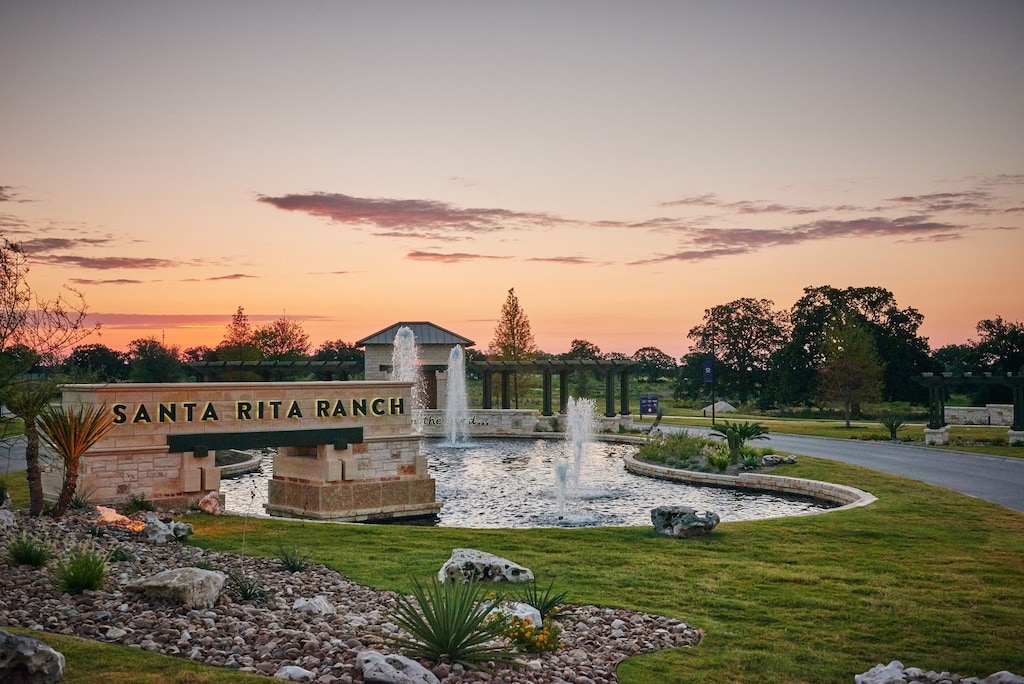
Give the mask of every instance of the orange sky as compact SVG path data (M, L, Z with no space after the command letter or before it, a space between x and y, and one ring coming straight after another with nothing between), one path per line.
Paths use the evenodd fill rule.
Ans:
M119 349L137 337L154 336L180 348L216 343L239 305L257 326L284 315L301 322L314 341L358 339L398 321L429 320L487 346L508 288L515 287L541 349L557 354L578 337L626 354L651 344L678 358L705 309L742 297L765 297L788 309L807 286L881 286L925 315L922 330L934 347L966 341L983 318L1024 319L1024 129L1024 61L1019 58L1024 5L1013 2L951 2L767 4L694 3L469 5L452 3L293 3L260 7L228 1L209 6L100 2L0 4L0 93L0 234L22 244L32 259L31 285L46 297L66 282L83 291L103 334L94 340Z

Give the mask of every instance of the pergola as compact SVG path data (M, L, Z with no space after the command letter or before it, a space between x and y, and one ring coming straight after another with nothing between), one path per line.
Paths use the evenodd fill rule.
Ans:
M222 380L226 373L250 372L258 375L264 381L284 380L291 376L303 373L312 373L316 380L348 380L350 372L358 369L360 363L353 361L330 361L296 360L294 361L212 361L190 362L183 364L193 371L198 382L213 382Z
M1010 387L1012 392L1013 416L1011 431L1016 432L1024 431L1024 376L1010 373L1002 376L987 372L977 375L967 372L955 377L951 372L937 374L923 373L921 377L914 377L914 381L928 388L929 394L929 419L928 428L935 430L945 427L945 403L946 389L951 386L968 385L1000 385Z
M605 372L606 398L605 416L612 417L616 416L615 403L615 380L618 379L620 401L618 414L630 415L629 396L629 371L638 364L630 360L594 360L586 359L552 360L511 361L489 360L471 362L469 366L481 374L483 381L483 409L493 408L491 399L494 375L498 373L500 380L502 409L511 409L510 384L512 375L519 372L539 374L543 377L542 388L543 397L542 416L553 416L553 380L556 373L559 379L559 414L567 411L569 374L575 370L595 370Z

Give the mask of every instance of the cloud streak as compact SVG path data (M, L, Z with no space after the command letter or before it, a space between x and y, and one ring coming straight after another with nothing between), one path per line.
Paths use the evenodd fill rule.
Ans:
M443 253L423 251L412 251L407 254L406 258L411 260L444 263L457 263L478 261L501 260L509 259L511 257L478 254L462 253Z
M364 198L337 193L313 193L276 196L261 195L256 200L283 210L300 212L325 218L333 222L378 230L387 233L411 236L433 236L450 233L467 234L483 234L512 229L519 230L549 226L565 222L549 214L524 212L495 208L460 208L444 202L418 199Z

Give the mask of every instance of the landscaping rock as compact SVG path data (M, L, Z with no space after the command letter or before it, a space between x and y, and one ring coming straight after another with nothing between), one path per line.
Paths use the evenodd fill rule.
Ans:
M299 598L294 601L292 608L299 612L315 615L319 615L336 614L337 612L334 606L322 595L317 595L311 599Z
M931 671L924 671L916 667L905 668L900 661L892 661L887 665L879 664L862 674L855 675L854 679L856 684L906 684L910 683L925 684L1024 684L1024 676L1017 675L1006 671L1000 671L982 679L944 672L938 673Z
M222 505L219 493L215 491L204 496L198 503L198 506L201 511L211 515L220 515L222 512Z
M499 611L508 615L514 616L522 620L529 620L532 625L539 627L544 623L539 610L528 604L520 602L510 601L500 604L494 611Z
M299 681L312 682L316 674L299 666L289 665L277 670L274 675L275 678L290 681Z
M158 544L176 541L182 541L188 537L193 533L193 529L191 525L186 523L181 523L176 521L164 522L155 513L151 513L146 516L146 524L143 530L143 534L151 541Z
M783 456L774 454L769 454L762 457L762 466L769 467L785 464L792 464L797 462L796 456L788 455Z
M712 511L699 511L689 506L660 506L651 510L651 518L656 532L676 538L691 538L710 534L720 521L719 516Z
M496 582L528 582L534 579L532 571L504 558L478 550L457 548L453 550L450 558L439 570L438 579L442 583L451 580L466 582L473 581Z
M140 593L149 598L164 600L194 608L209 608L214 606L227 577L221 572L191 567L164 570L152 576L130 581L126 586L127 591Z
M361 668L364 681L382 684L439 684L439 679L430 671L415 661L400 655L390 654L385 654L372 650L364 650L359 653L356 659L357 667Z
M65 660L63 655L37 639L28 636L12 634L5 631L0 631L0 681L10 684L45 684L62 681Z

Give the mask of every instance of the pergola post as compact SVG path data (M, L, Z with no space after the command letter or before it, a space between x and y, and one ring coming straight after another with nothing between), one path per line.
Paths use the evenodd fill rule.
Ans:
M542 389L543 397L542 416L550 416L553 414L552 409L552 374L551 370L547 369L543 371L543 378Z
M605 390L606 400L605 404L606 404L605 416L610 418L616 416L615 409L614 382L614 371L609 370L606 374L606 386Z
M510 380L511 372L502 370L501 373L501 409L511 409L510 390Z
M620 373L620 415L630 415L628 371L622 370Z
M559 413L564 415L567 411L567 406L569 395L569 379L570 371L566 370L561 370L559 373Z
M482 408L488 410L492 408L492 382L493 372L485 370L482 374Z

